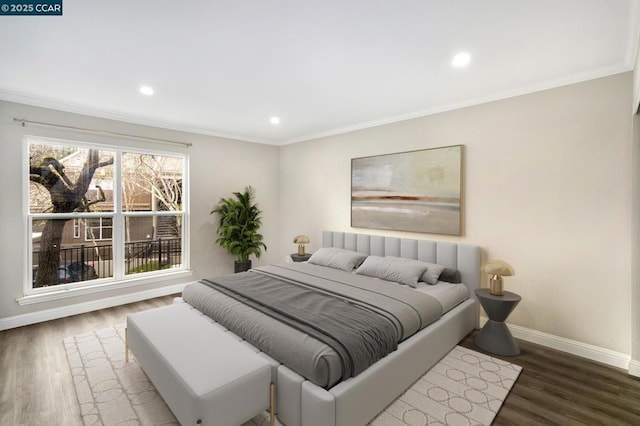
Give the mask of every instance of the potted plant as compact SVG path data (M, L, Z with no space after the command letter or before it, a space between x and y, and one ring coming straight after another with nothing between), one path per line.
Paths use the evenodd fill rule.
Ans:
M261 225L261 211L253 201L254 191L251 186L246 186L243 192L234 192L234 197L221 198L217 207L210 214L219 214L220 218L218 229L216 243L227 250L235 259L235 273L251 269L251 261L248 256L253 255L257 258L261 257L262 249L267 250L267 246L263 243L263 236L258 232Z

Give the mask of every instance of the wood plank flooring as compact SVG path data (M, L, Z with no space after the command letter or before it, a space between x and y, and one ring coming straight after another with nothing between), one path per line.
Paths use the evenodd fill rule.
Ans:
M515 357L499 357L524 367L523 371L496 418L494 425L542 425L546 424L569 425L587 424L612 425L640 425L640 380L629 376L624 371L527 342L519 341L523 353ZM172 303L173 295L0 332L0 425L82 425L80 413L62 341L63 338L125 322L127 314ZM473 343L475 332L464 339L461 345L482 352Z
M0 332L0 426L40 425L55 426L74 426L83 424L62 340L66 337L92 331L113 325L125 323L127 314L173 303L173 295L135 303Z
M547 424L568 425L640 425L640 379L628 375L626 371L608 366L579 357L531 343L518 340L522 354L512 357L505 357L488 354L522 366L523 370L494 421L494 425L543 425ZM480 352L487 353L473 344L476 331L462 341L460 345Z

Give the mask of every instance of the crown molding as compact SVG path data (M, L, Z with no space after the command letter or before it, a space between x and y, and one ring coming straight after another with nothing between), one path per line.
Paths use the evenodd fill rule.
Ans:
M371 128L464 108L506 99L587 81L605 77L633 70L635 64L620 63L609 67L552 80L497 93L491 95L474 98L396 116L363 122L281 140L272 140L251 137L239 134L226 133L182 123L133 115L105 109L100 109L58 100L40 97L33 95L15 92L0 89L0 100L59 110L67 112L120 121L135 124L229 139L262 144L281 146L304 142ZM630 43L629 48L637 49L638 44Z
M633 67L626 64L620 64L588 72L575 74L571 76L539 83L507 91L499 92L491 95L468 99L463 101L435 107L430 109L418 111L398 116L365 122L293 138L282 141L277 145L285 145L309 141L351 132L399 122L469 107L506 99L570 85L631 71Z
M272 141L239 134L227 133L174 121L164 120L124 113L112 110L97 108L56 99L42 97L30 94L0 89L0 100L73 113L134 124L202 135L212 136L227 139L256 143L272 145L277 144Z

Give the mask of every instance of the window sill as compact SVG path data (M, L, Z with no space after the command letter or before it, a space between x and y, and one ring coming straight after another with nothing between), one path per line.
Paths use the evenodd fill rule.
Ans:
M78 296L93 294L124 288L131 288L152 283L189 277L193 275L193 270L182 270L174 272L142 277L130 278L118 281L95 285L89 285L81 287L63 289L42 293L23 296L15 300L20 306L41 303Z

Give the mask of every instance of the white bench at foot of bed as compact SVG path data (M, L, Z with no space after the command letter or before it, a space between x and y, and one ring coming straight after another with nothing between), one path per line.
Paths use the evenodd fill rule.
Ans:
M271 412L271 424L274 424L275 387L271 382L271 368L267 361L224 331L212 325L211 320L184 302L129 315L127 319L127 355L130 349L143 369L178 420L183 425L239 425L269 408Z

